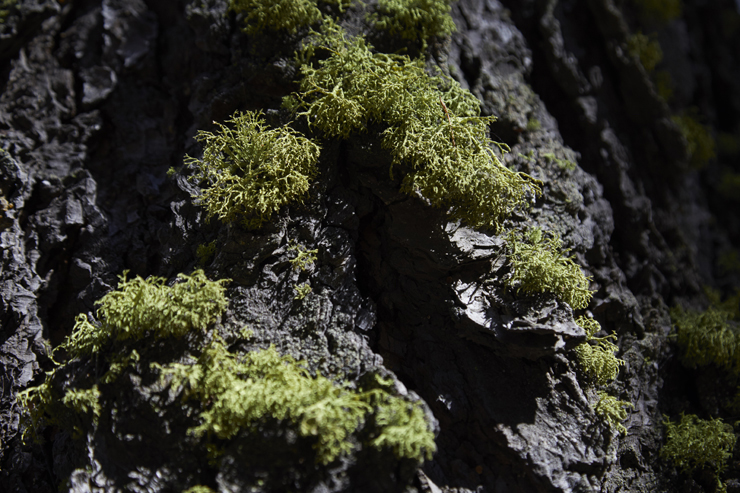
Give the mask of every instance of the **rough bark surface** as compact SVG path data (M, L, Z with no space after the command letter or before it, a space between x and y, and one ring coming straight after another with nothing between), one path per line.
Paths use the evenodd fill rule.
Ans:
M297 89L293 55L299 36L243 34L226 1L21 0L0 28L0 196L1 299L0 490L12 492L93 491L182 491L199 483L221 491L630 492L713 491L712 477L680 474L660 456L663 414L675 417L682 411L734 420L722 407L711 370L689 371L677 362L668 309L679 301L701 304L703 285L730 291L740 285L740 275L717 268L719 255L740 246L737 198L716 193L723 165L737 168L738 154L724 153L700 171L690 166L686 140L670 117L676 108L695 106L716 131L736 135L740 126L740 34L726 25L740 18L731 0L684 1L682 17L656 28L675 87L671 107L658 94L647 70L622 48L637 21L631 4L614 0L459 0L451 9L458 32L432 44L428 63L438 65L481 100L484 114L499 117L491 127L491 137L511 146L504 163L543 182L543 193L526 214L508 219L558 233L592 282L593 298L588 309L608 333L616 332L624 366L608 391L633 405L622 436L594 412L598 389L583 377L572 349L586 338L570 307L552 295L528 296L508 289L505 237L451 222L420 198L405 196L387 172L392 158L371 135L322 143L319 177L305 204L283 208L271 223L256 231L209 221L190 196L198 191L180 172L168 179L167 170L202 152L192 136L240 110L262 110L275 121L282 97ZM305 361L312 372L357 384L375 373L394 380L396 393L421 400L437 435L435 457L420 466L364 449L324 467L302 459L312 448L287 432L235 439L217 462L209 462L203 444L188 436L193 410L168 397L145 360L116 382L99 423L78 439L56 426L39 431L44 443L22 443L17 392L41 381L52 365L48 351L70 333L77 313L95 314L94 302L115 287L121 272L173 279L198 267L197 247L216 240L216 253L203 268L211 279L228 278L229 308L215 330L239 353L271 346ZM139 343L139 350L155 362L181 361L198 351L197 339L175 343ZM318 250L316 263L305 272L291 268L292 244ZM740 470L732 460L724 476L729 491L740 491ZM352 6L344 19L367 32L361 9ZM371 41L390 53L401 46L374 32ZM309 281L313 292L296 300L294 285ZM236 336L245 325L254 332L248 342Z

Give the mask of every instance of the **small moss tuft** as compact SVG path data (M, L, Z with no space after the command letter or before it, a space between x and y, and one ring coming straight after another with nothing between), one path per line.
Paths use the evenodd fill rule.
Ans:
M736 325L730 322L734 315L732 311L714 305L702 312L685 310L679 306L672 309L670 313L676 332L677 344L681 350L680 357L682 364L689 368L705 367L711 364L735 374L740 373L740 334Z
M295 285L294 288L296 292L294 299L299 300L303 300L308 294L312 292L312 286L308 283L304 283L299 285Z
M294 270L304 271L317 260L316 254L318 253L318 249L311 250L307 250L302 247L297 245L292 245L294 246L289 247L289 250L298 252L297 253L296 257L290 260L289 261L293 267Z
M297 362L289 356L281 356L274 348L248 353L242 360L229 352L220 340L216 340L207 347L193 365L173 364L166 367L156 366L174 389L184 387L184 399L198 399L204 407L200 415L200 424L189 431L193 435L214 437L228 441L242 431L256 433L272 419L290 425L302 437L313 440L317 463L327 464L351 451L355 446L353 437L361 427L369 425L372 438L369 445L381 449L391 449L398 459L405 458L420 461L431 456L435 449L434 437L418 404L391 395L378 378L378 388L362 391L353 391L319 375L314 378Z
M574 309L586 309L592 297L592 293L589 289L590 278L585 276L579 267L567 253L562 250L562 243L560 239L553 236L546 238L544 233L538 228L532 228L524 235L513 231L508 234L507 239L508 259L512 267L512 273L508 280L510 286L526 293L538 293L551 292Z
M615 379L618 375L620 366L625 364L624 360L619 359L614 355L618 351L618 347L610 339L616 340L616 335L612 334L604 337L594 337L595 334L601 330L600 324L596 320L582 316L576 320L576 323L585 329L587 333L587 340L576 347L575 351L583 370L589 378L593 380L597 385L605 385L610 381ZM595 341L595 345L590 343Z
M687 415L681 414L680 422L674 423L664 416L667 440L661 451L661 456L671 461L676 467L689 474L699 469L708 468L714 471L718 486L722 487L719 474L725 467L726 462L732 455L736 440L732 426L725 423L720 419L706 420L699 419L696 415Z
M207 184L196 202L205 207L209 218L214 216L223 221L241 220L249 228L258 228L283 206L300 200L308 192L311 181L316 177L320 147L286 125L277 129L267 129L260 113L248 112L242 113L236 112L228 122L233 128L218 123L219 133L199 131L195 139L205 144L202 160L186 156L186 164L194 166L197 171L192 179Z
M627 433L627 429L620 423L628 417L627 408L634 408L633 404L629 402L619 400L603 391L598 391L599 400L594 409L596 413L609 423L610 426L615 428L623 435Z
M631 55L640 61L643 66L648 72L652 72L658 64L662 61L663 53L659 43L653 34L650 38L639 31L630 36L627 41L628 50Z
M696 116L692 116L691 111L680 115L676 115L671 118L679 127L688 144L688 149L690 157L690 161L693 166L700 168L707 164L709 160L715 157L715 142L711 134L710 128L698 122Z
M316 0L230 0L229 9L235 12L244 14L244 21L243 31L249 34L256 34L267 30L272 31L286 31L290 33L295 33L300 29L318 22L322 19L322 15L316 4Z
M450 14L451 10L451 4L456 0L379 0L377 11L369 16L370 21L375 29L385 30L393 34L409 40L420 40L425 47L429 38L436 36L447 36L457 29Z

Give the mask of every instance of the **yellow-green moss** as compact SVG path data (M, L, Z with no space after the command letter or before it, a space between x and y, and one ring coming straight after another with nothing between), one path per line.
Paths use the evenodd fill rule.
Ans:
M661 451L661 456L683 471L690 474L699 469L708 468L714 472L718 485L722 487L719 474L726 467L726 462L732 455L736 440L732 426L725 423L720 419L706 420L699 419L696 415L682 415L679 423L674 423L664 416L664 422L667 440Z
M312 292L312 286L308 283L304 283L299 285L293 285L296 292L294 299L299 300L303 300L308 294Z
M626 419L628 415L627 408L634 408L633 404L629 402L620 400L603 391L598 391L599 399L593 410L612 427L622 434L627 434L627 429L620 423Z
M230 0L229 9L235 12L244 14L244 25L242 29L249 34L255 34L266 30L275 31L286 31L294 34L301 28L317 23L322 19L322 15L317 6L316 0Z
M629 53L641 62L641 63L648 72L652 72L657 64L661 62L663 57L663 53L659 43L653 34L650 38L639 31L630 36L627 41Z
M520 291L528 293L540 293L549 292L555 294L558 298L567 303L574 309L585 309L592 298L592 293L589 289L590 278L586 277L580 268L562 248L562 242L558 237L548 236L537 228L533 228L523 235L518 232L510 232L507 237L508 259L511 265L512 271L507 281L510 286Z
M678 115L672 117L673 121L678 125L684 137L687 141L691 164L697 167L702 167L711 159L715 157L715 143L711 133L710 128L698 122L697 117L688 112Z
M227 441L243 431L256 433L272 419L291 427L302 437L312 440L318 463L326 464L352 451L357 445L356 433L365 426L371 437L367 445L392 451L397 458L406 458L420 461L431 458L435 449L434 438L420 405L389 394L389 383L377 377L375 387L358 391L337 384L319 375L312 377L299 362L288 356L282 356L273 348L249 353L241 358L229 353L221 341L217 340L208 346L193 365L175 364L164 367L156 366L174 389L184 388L183 399L197 399L204 406L199 418L200 424L189 431L197 437L207 436Z
M368 17L374 29L384 30L410 40L420 40L426 47L427 40L434 36L446 36L455 31L456 27L450 15L451 5L455 0L378 0L377 11Z
M242 221L247 228L258 228L284 205L301 201L308 191L310 184L317 174L317 162L321 148L288 126L268 130L260 113L250 112L243 113L237 112L227 122L230 126L218 124L219 133L199 131L195 139L205 143L202 160L186 156L186 164L194 166L196 170L193 181L205 183L202 194L196 197L197 202L205 208L209 218L214 216L223 221Z
M582 316L577 319L576 323L585 329L587 334L587 341L576 346L575 351L584 373L598 385L605 385L610 381L616 378L619 372L619 368L625 364L624 360L618 359L615 355L619 348L611 340L616 340L616 335L612 334L602 337L595 337L595 334L601 330L600 324L596 320Z
M388 127L381 134L383 147L389 150L393 158L391 173L400 168L404 173L401 189L409 195L421 194L434 206L448 210L453 219L461 219L475 227L489 227L498 231L504 219L519 207L525 206L527 194L540 194L539 182L524 174L511 171L501 163L497 155L508 150L507 146L490 141L487 127L495 118L480 116L479 100L452 80L428 75L421 60L413 61L406 57L373 53L362 37L348 38L342 29L330 23L325 23L322 31L298 58L306 61L318 47L327 50L331 56L315 64L305 63L302 67L301 92L291 96L286 106L302 108L301 116L307 118L308 124L328 137L345 138L367 130L372 123L380 123Z
M289 246L289 250L298 252L295 257L289 261L295 270L305 271L306 269L316 261L317 257L318 249L308 250L298 245Z
M88 380L65 382L63 393L58 379L69 367L72 360L95 356L103 374L99 381L108 384L114 382L123 370L139 361L139 353L126 347L128 343L147 337L155 340L167 337L181 337L191 330L202 330L219 319L227 305L223 284L228 281L209 281L202 271L196 271L191 275L178 275L179 282L172 286L166 286L164 278L152 277L146 280L139 277L129 280L123 275L116 291L112 291L96 302L98 323L91 323L85 315L79 315L72 333L56 350L66 357L65 361L55 364L55 369L47 373L44 383L35 387L30 387L17 395L17 401L24 410L24 438L37 432L43 424L55 424L72 429L77 436L82 432L83 422L96 422L101 413L100 392L97 381L90 385ZM89 419L81 420L80 415L87 415Z

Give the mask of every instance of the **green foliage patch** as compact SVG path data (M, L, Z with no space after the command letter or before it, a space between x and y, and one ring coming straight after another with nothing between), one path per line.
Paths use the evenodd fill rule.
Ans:
M671 118L678 126L688 144L688 150L690 157L690 161L692 165L699 168L705 165L711 159L715 157L715 142L708 127L698 122L696 115L692 115L690 111L680 115L675 115Z
M629 53L640 61L643 66L648 72L652 72L655 68L657 64L661 62L663 57L663 53L659 43L654 35L649 37L638 31L630 36L627 41Z
M421 194L434 206L448 210L452 218L461 219L475 227L488 227L498 230L504 219L516 209L525 205L527 193L540 194L540 183L525 174L513 172L503 165L495 153L508 151L506 146L492 141L488 136L488 125L496 118L480 116L480 107L477 99L453 80L427 74L420 60L412 61L408 57L373 53L362 37L348 38L340 27L326 22L313 41L298 57L307 61L318 47L330 52L329 57L314 64L306 63L302 66L301 92L290 97L286 106L304 109L299 115L306 117L310 126L333 138L343 138L367 130L370 123L380 123L388 127L381 134L383 147L389 150L393 158L391 177L395 166L404 170L401 189L409 195Z
M216 340L207 347L193 365L175 364L164 367L157 366L173 389L184 388L183 399L197 399L203 406L199 425L189 431L196 436L214 436L223 440L231 439L242 431L257 432L271 420L289 423L301 437L313 438L317 463L327 464L355 448L356 438L352 439L363 425L371 428L369 445L381 449L389 449L399 458L408 458L420 461L431 458L435 449L434 436L427 423L421 406L390 394L387 388L391 384L376 377L377 388L355 391L319 375L313 378L301 364L288 356L282 356L273 348L248 353L241 359L229 352L221 341Z
M287 125L273 130L267 128L260 113L250 112L242 113L236 112L228 122L231 126L217 124L220 130L217 134L200 130L195 139L205 143L202 160L187 156L185 162L197 170L191 180L207 184L200 196L196 197L197 202L205 207L209 218L214 216L223 221L235 221L241 219L247 228L258 228L284 205L299 201L307 194L311 182L317 174L317 164L320 150L318 146Z
M622 434L627 434L627 429L620 423L626 419L628 415L627 408L634 408L633 404L629 402L619 400L615 397L603 391L598 391L599 399L593 410L603 419L608 422L610 426L615 428Z
M298 252L295 257L289 261L295 270L304 271L317 260L318 249L308 250L298 245L289 246L289 250Z
M592 293L589 289L590 278L585 276L580 268L562 248L562 242L558 237L552 236L547 237L539 228L532 228L523 235L515 231L510 232L507 237L508 259L512 267L512 272L507 282L512 287L527 293L538 293L551 292L574 309L585 309L592 298Z
M17 401L26 411L22 415L25 422L24 439L31 433L35 434L43 423L54 424L73 429L76 435L81 434L83 425L80 416L87 416L86 422L96 423L102 411L100 402L101 392L96 381L90 388L79 387L85 382L66 381L73 360L103 355L103 361L108 362L108 369L98 381L105 384L112 383L125 368L139 361L139 352L126 350L126 343L148 337L155 340L167 337L181 337L190 330L203 330L219 318L227 306L223 285L227 280L209 281L200 269L189 276L182 274L178 275L179 282L172 286L166 286L164 278L152 277L146 280L139 277L128 280L125 272L120 278L118 289L107 294L97 302L99 323L92 324L85 315L79 315L72 333L57 349L65 351L67 360L56 364L55 369L47 373L44 383L35 387L30 387L17 395ZM111 350L114 343L122 343L123 347ZM60 377L66 380L60 383Z
M322 15L317 6L316 0L230 0L229 9L235 12L244 14L244 25L242 29L249 34L255 34L266 30L277 31L283 30L294 34L301 28L317 23L322 19Z
M605 385L610 381L615 379L618 375L620 366L625 364L624 360L618 359L615 355L619 348L611 341L617 338L614 334L602 337L593 336L602 329L600 325L596 320L582 316L577 319L576 323L585 329L587 334L587 340L579 345L574 349L584 372L590 378L598 385Z
M706 467L713 470L716 476L718 485L722 486L718 475L725 467L726 462L732 455L736 440L732 426L725 423L720 419L706 420L699 419L696 415L687 415L681 414L680 422L674 423L664 416L664 422L667 440L661 451L661 456L669 460L678 468L687 474Z
M450 15L451 5L455 0L379 0L376 12L370 15L369 19L375 29L386 30L392 34L399 35L404 39L419 40L426 46L427 40L434 36L446 36L455 31L456 27Z

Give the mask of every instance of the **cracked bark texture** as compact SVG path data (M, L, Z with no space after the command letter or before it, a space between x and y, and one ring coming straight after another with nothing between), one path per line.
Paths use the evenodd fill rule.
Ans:
M180 491L199 483L224 491L626 492L711 491L711 482L679 475L659 457L662 414L721 413L717 400L705 387L711 376L689 372L676 363L667 309L678 301L699 299L703 284L728 289L740 279L716 269L718 255L740 243L737 202L712 192L719 179L717 161L700 171L689 168L686 142L643 67L623 50L633 19L627 6L614 0L459 0L452 8L457 30L448 41L434 43L430 59L480 98L484 114L498 116L490 135L512 147L504 163L543 181L543 194L527 214L508 219L557 232L593 281L594 297L588 309L608 332L616 331L624 366L609 391L634 405L621 436L595 414L596 389L583 379L571 348L586 338L570 307L551 295L528 296L506 289L505 238L446 221L444 213L400 192L387 173L391 158L377 139L363 134L342 142L323 142L320 176L304 206L287 207L258 232L204 220L203 210L192 203L193 186L180 174L169 180L165 171L201 151L191 137L237 111L261 109L274 121L282 97L295 89L294 37L244 35L225 1L29 0L7 19L0 40L0 175L3 203L0 284L2 300L0 427L0 489L13 492L90 491ZM229 308L217 330L238 353L270 346L307 361L311 371L356 383L374 372L395 379L397 392L423 401L437 434L437 454L420 467L361 450L325 468L300 460L305 447L286 434L240 437L216 464L209 464L202 445L188 441L186 408L163 398L150 366L141 364L121 379L99 425L77 440L53 426L43 430L44 444L21 443L16 392L41 381L51 364L47 351L69 334L77 313L94 313L94 302L114 287L121 272L169 277L197 268L196 247L216 240L217 251L205 267L210 279L229 277ZM676 88L676 105L697 107L715 129L733 133L740 123L739 35L712 27L735 8L730 0L684 1L684 15L658 30ZM174 361L198 350L193 340L175 344L140 345L156 361ZM319 253L307 273L291 269L289 247L296 242ZM731 465L725 477L730 491L740 491L740 470ZM345 14L346 23L367 31L358 8ZM295 300L294 284L309 282L313 291L303 300ZM389 52L401 47L373 32L371 41ZM254 338L241 342L236 335L245 325L254 331Z

